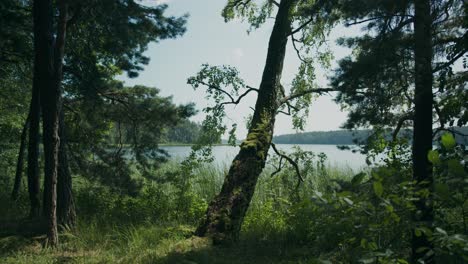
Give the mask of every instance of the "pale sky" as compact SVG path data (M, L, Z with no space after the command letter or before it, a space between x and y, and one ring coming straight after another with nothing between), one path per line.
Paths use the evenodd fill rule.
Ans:
M183 36L173 40L164 40L158 43L151 44L146 54L151 59L149 63L136 79L121 78L129 85L140 84L160 88L162 96L173 96L174 102L178 104L194 102L199 111L210 103L206 100L203 86L195 92L187 82L187 78L196 74L202 64L207 63L211 65L230 65L236 67L247 84L254 87L258 87L260 82L265 60L273 19L259 29L247 35L248 24L237 21L225 23L220 14L226 0L144 0L145 3L167 3L169 6L167 14L176 15L190 14L187 25L187 31ZM333 96L322 96L313 102L305 131L316 131L337 130L345 120L347 114L341 111L339 106L332 100ZM227 123L238 123L238 138L242 140L246 136L245 119L252 111L249 107L255 105L256 93L251 93L240 105L228 109L228 116ZM299 62L290 42L283 71L282 83L287 89L295 75ZM336 60L348 54L349 50L335 45L336 38L349 34L350 30L339 26L332 33L329 41ZM294 133L290 119L280 113L275 128L275 135ZM322 86L327 86L327 75L331 75L333 71L320 69L317 73L318 83ZM198 121L203 121L203 115L199 114L191 120ZM332 69L336 66L334 62Z

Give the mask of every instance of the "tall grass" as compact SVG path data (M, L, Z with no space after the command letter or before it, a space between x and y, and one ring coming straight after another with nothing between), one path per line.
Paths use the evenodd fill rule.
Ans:
M0 263L206 263L315 263L315 257L292 242L295 239L287 236L290 229L287 215L295 199L302 199L316 191L325 189L334 179L343 180L353 176L352 170L330 167L307 174L305 182L296 190L297 176L288 169L272 177L273 167L267 166L261 176L242 231L241 241L235 246L228 248L213 248L207 239L191 238L195 225L203 215L210 200L218 193L229 168L227 164L218 165L206 164L195 169L192 176L180 175L180 164L173 160L155 172L155 181L146 181L141 193L134 197L113 193L110 189L82 179L75 184L75 194L79 219L77 227L71 230L65 229L60 236L60 246L57 250L42 249L43 236L27 238L17 236L0 236ZM0 218L3 222L24 217L27 210L26 194L22 193L20 202L12 203L6 193L2 191L0 203L4 213Z

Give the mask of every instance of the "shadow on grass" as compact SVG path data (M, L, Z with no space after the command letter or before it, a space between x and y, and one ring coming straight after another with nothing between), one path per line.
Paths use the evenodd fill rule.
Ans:
M310 264L320 263L312 255L310 250L293 245L281 243L275 243L264 241L239 241L237 244L228 246L213 246L210 241L202 238L191 238L186 240L179 248L176 246L173 251L163 258L155 262L163 264L173 264L177 263L186 264L239 264L250 263L254 264L299 263L312 263Z
M45 238L44 233L45 228L45 224L43 221L36 219L24 219L22 220L12 221L8 221L4 220L0 222L0 257L4 256L20 251L24 250L25 248L38 247L40 248L42 243Z

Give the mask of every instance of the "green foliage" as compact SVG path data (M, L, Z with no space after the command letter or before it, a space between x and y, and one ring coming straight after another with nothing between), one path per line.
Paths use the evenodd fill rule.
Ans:
M297 188L297 178L294 168L287 163L279 173L272 175L279 158L273 158L260 179L242 229L240 242L235 246L226 248L224 254L232 254L246 243L254 250L245 261L260 259L258 263L280 263L280 259L295 259L294 255L308 263L316 258L333 263L374 263L378 259L377 263L408 263L412 224L413 203L416 196L410 170L400 166L396 162L356 174L352 171L327 167L324 155L298 150L291 155L298 162L305 181ZM206 210L207 202L218 192L227 168L218 168L213 165L198 166L188 175L178 163L174 162L165 165L156 171L154 180L146 180L143 189L135 196L121 195L104 186L100 186L88 181L75 182L76 201L80 223L77 230L62 234L63 245L59 250L65 254L73 249L89 253L99 249L100 253L90 257L108 260L137 258L154 263L165 260L210 259L216 257L208 253L204 258L198 254L192 241L186 246L187 254L178 252L174 244L183 243L184 239L190 236L194 226ZM467 155L457 146L449 150L442 148L438 150L441 162L436 169L435 201L438 216L434 230L416 229L418 234L430 234L436 245L436 257L445 263L459 263L466 255L466 236L463 232L467 202L462 193L467 191L467 184L463 183L467 170L461 175L450 169L449 160L460 160ZM57 258L44 251L25 253L10 250L2 254L11 262L29 259L33 256L50 259ZM283 248L292 255L273 257L263 261L262 247ZM18 210L5 210L10 214L16 215ZM126 249L126 255L119 254L122 248ZM3 203L1 208L8 208L9 203ZM1 199L10 199L8 193ZM153 245L148 252L146 245ZM71 257L79 259L81 255Z
M267 18L271 17L275 7L273 1L242 0L228 0L228 1L222 12L225 22L227 22L236 18L239 18L243 20L247 20L251 27L249 31L257 29L266 22Z
M331 85L341 91L336 99L346 109L350 111L344 128L380 127L394 129L410 126L413 112L414 82L414 36L413 23L414 9L409 1L366 1L340 1L341 19L346 25L362 25L363 34L357 37L342 39L337 42L353 50L352 55L341 60L339 66L331 80ZM463 18L466 15L463 10L463 3L459 1L436 1L431 3L434 12L432 24L435 28L442 29L432 31L433 44L432 49L434 53L433 60L434 89L438 91L434 95L434 109L437 114L441 127L448 126L463 126L466 122L466 111L462 106L466 100L466 92L462 92L466 79L466 69L456 71L455 62L463 57L467 50L461 47L465 41Z
M189 144L195 143L200 136L201 130L201 125L192 121L186 120L182 120L180 123L173 127L167 128L164 132L162 143L166 143Z
M436 174L434 188L434 204L437 211L437 220L435 229L431 235L438 246L436 249L436 254L449 260L455 261L458 259L468 260L468 238L466 235L468 217L466 213L468 208L468 183L466 180L468 173L467 158L468 152L465 145L455 145L453 135L446 133L441 136L441 144L439 148L433 151L438 153L438 158L439 162L434 163Z
M247 87L243 80L239 76L239 72L235 68L228 66L209 66L208 64L204 64L199 72L194 76L189 78L187 83L191 85L194 89L198 89L200 85L207 86L207 93L206 98L213 100L215 106L210 106L203 109L203 111L206 115L206 117L202 124L202 133L197 143L200 145L209 145L220 142L222 135L226 132L227 126L223 123L226 116L225 109L225 104L234 104L235 100L234 97L238 96L240 91Z
M231 104L235 105L239 103L241 99L254 89L245 84L244 80L240 76L238 70L233 67L227 66L211 66L205 63L199 72L194 76L188 78L187 83L191 85L194 89L198 89L201 85L206 87L206 99L212 100L215 105L206 107L202 110L206 115L201 125L201 133L194 143L196 144L192 147L192 152L185 163L186 166L191 167L204 162L210 162L214 159L211 155L211 149L212 145L221 142L221 137L228 131L229 137L228 143L232 145L236 144L235 132L238 124L232 124L231 130L227 131L228 126L225 122L226 117L225 106Z
M20 66L25 66L32 61L32 40L30 32L32 25L32 20L30 16L30 8L28 4L29 1L11 0L5 0L0 3L0 25L2 25L0 29L0 39L2 39L0 46L0 79L9 74L8 70L12 64L27 64Z
M451 133L446 133L442 135L441 139L441 143L445 148L449 150L453 148L456 144L455 139Z
M141 187L142 182L136 176L147 178L153 177L152 172L167 159L168 154L159 148L159 144L164 138L164 131L175 126L195 113L194 106L190 104L178 106L172 103L172 97L159 97L159 90L155 88L142 86L125 87L120 83L115 83L114 89L107 91L103 101L98 104L90 105L86 102L75 102L74 107L79 110L67 114L66 119L68 139L72 156L73 172L87 178L95 180L107 185L115 190L135 194Z
M350 131L344 130L339 130L337 131L315 132L308 132L292 134L288 134L284 135L274 136L273 141L279 144L317 144L350 145L356 143L355 141L362 142L367 138L371 131L365 130Z

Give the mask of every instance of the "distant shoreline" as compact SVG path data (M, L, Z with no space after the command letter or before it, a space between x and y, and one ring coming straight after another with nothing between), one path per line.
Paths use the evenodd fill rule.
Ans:
M344 144L324 143L281 143L273 142L274 144L281 145L331 145L342 146L340 145L347 146L356 146L356 144ZM163 144L159 144L160 147L170 147L185 146L190 147L195 145L196 144L180 143L165 143ZM214 144L211 146L231 146L233 145L225 144ZM240 144L239 144L235 147L240 146Z

